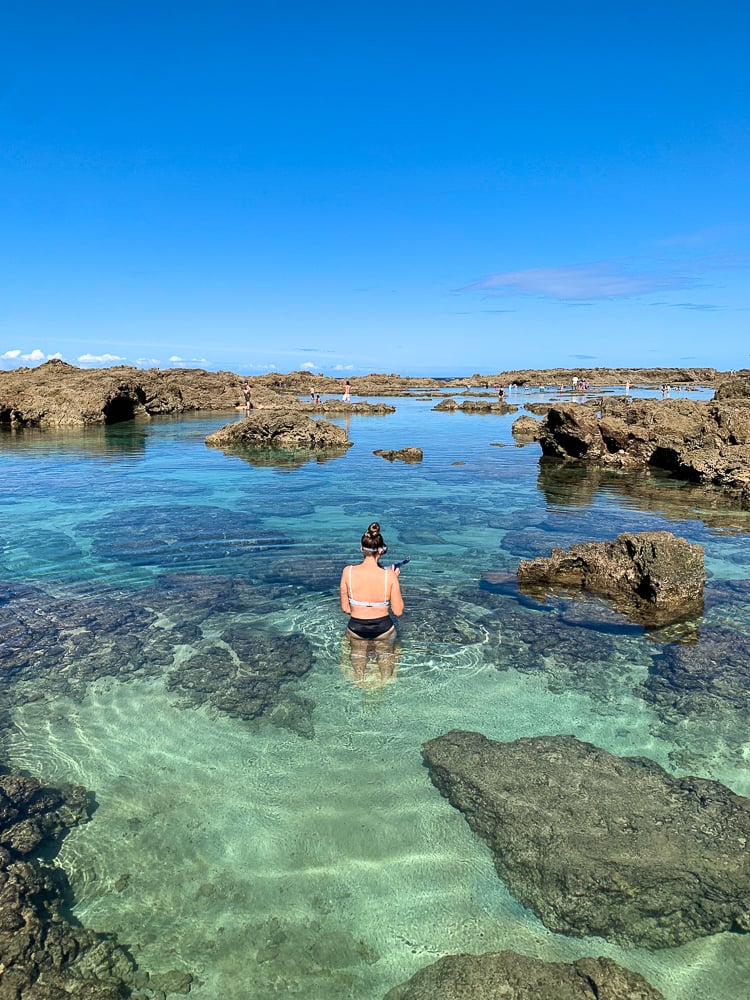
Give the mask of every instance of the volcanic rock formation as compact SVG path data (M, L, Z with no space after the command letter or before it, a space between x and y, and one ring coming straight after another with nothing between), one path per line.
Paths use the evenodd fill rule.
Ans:
M374 451L373 454L382 457L391 462L398 460L408 464L415 464L423 461L423 452L421 448L409 446L397 450L379 449Z
M517 571L519 584L532 594L548 586L574 587L607 597L618 610L645 625L663 625L694 616L703 611L703 589L706 577L703 547L666 531L634 533L623 533L611 542L586 542L573 546L568 550L554 548L550 556L520 561Z
M674 778L654 762L642 757L618 757L572 736L539 737L500 743L473 732L453 731L423 744L423 756L434 784L465 817L470 827L490 845L498 874L525 906L531 907L550 930L578 936L592 934L625 944L652 948L669 947L718 931L750 931L750 911L747 902L750 891L750 802L718 782L695 777Z
M247 417L226 426L207 436L206 445L231 450L245 449L264 452L334 452L343 454L353 443L347 438L346 430L326 420L314 420L299 412L285 410L253 412Z
M750 400L735 397L712 402L692 401L683 399L649 400L619 398L599 400L599 409L585 404L559 404L552 407L542 422L539 439L544 456L598 463L621 469L644 469L650 466L672 471L678 477L707 485L714 485L733 493L743 506L750 506Z
M420 970L406 982L390 990L383 1000L500 1000L632 1000L664 1000L663 995L638 974L624 968L609 958L581 958L572 963L548 962L511 951L497 953L448 955Z
M71 892L64 872L49 862L39 860L38 854L73 826L88 819L89 807L85 790L77 786L63 791L45 786L36 778L0 772L0 996L9 1000L17 998L75 997L84 1000L117 1000L129 995L124 982L131 982L136 963L112 938L82 927L70 925L63 916L63 897Z

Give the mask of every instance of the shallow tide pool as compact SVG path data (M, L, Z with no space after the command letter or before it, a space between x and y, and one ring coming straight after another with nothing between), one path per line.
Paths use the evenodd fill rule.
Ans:
M667 717L642 686L665 644L686 636L648 635L592 600L565 599L537 606L513 589L517 560L621 532L663 528L704 545L712 599L689 641L714 624L744 637L750 629L742 585L750 576L750 515L730 509L720 496L655 476L608 476L541 463L539 445L517 446L510 432L515 416L433 412L433 398L393 399L394 415L342 418L355 445L341 458L278 468L205 447L204 438L235 415L216 414L122 425L94 431L0 435L0 586L25 610L21 625L5 616L5 648L15 667L4 683L0 735L3 759L48 781L82 783L98 803L90 822L67 835L58 858L75 890L74 915L88 927L115 932L145 970L191 972L195 1000L259 1000L273 996L374 1000L444 953L513 949L553 961L604 954L643 974L670 1000L721 1000L750 992L750 936L726 933L656 952L552 934L499 881L488 849L432 785L419 753L423 742L453 728L476 730L495 740L568 732L615 753L649 756L675 775L699 773L750 797L750 745L745 718ZM371 520L379 520L392 558L412 557L401 578L407 609L388 660L352 669L336 589L342 565L358 559L358 539ZM283 667L275 681L254 692L251 713L219 698L206 679L243 661L243 651L261 650L248 675L276 656ZM423 447L422 464L387 463L374 448ZM507 401L522 404L537 397L519 392Z

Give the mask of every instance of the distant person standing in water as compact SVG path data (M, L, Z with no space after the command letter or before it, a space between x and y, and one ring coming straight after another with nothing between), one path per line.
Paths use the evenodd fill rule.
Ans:
M398 577L401 570L381 567L378 561L387 551L378 522L372 522L362 537L361 542L362 563L346 566L342 572L340 583L340 603L342 612L350 615L346 634L350 639L369 641L388 638L395 635L395 625L389 611L399 618L404 612L404 604Z
M344 391L342 401L346 403L351 403L351 388L349 380L347 379L344 386Z

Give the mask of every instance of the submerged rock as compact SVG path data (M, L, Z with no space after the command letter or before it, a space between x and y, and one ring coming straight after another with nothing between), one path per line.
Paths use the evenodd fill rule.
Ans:
M223 714L247 720L260 717L276 707L282 686L303 676L312 666L312 651L309 641L302 635L273 635L260 633L257 628L245 629L235 627L225 631L220 638L221 643L207 644L167 674L167 689L181 693L191 705L208 703Z
M390 990L383 1000L501 1000L606 1000L664 1000L663 995L638 974L623 967L607 957L579 959L571 963L545 961L511 951L480 954L449 955L420 970L406 982Z
M620 534L613 542L587 542L572 546L569 550L554 548L550 556L520 562L517 571L519 584L525 588L553 586L575 587L609 598L617 608L629 617L647 625L662 625L675 622L699 614L703 608L703 589L706 577L703 547L664 531Z
M36 778L7 773L0 767L0 995L3 999L76 997L82 1000L117 1000L131 994L125 983L131 983L135 965L129 954L119 946L113 936L100 934L78 925L71 926L64 917L71 891L64 871L37 856L76 824L87 821L90 807L85 789L73 786L62 790L45 786Z
M703 625L694 644L670 644L656 657L644 687L647 700L653 704L662 719L677 723L691 717L719 724L727 713L745 720L750 712L750 636L737 630Z
M501 743L472 732L454 731L425 743L422 752L434 784L465 817L471 828L489 844L498 874L522 903L535 911L549 930L578 936L594 934L629 946L671 947L702 936L730 930L750 931L750 910L747 903L750 886L750 802L718 782L694 777L674 778L654 762L642 757L618 757L572 736L541 737Z

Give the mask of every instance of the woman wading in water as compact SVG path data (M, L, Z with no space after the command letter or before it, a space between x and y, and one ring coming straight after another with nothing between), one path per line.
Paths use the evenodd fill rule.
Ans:
M390 636L396 629L389 613L389 609L399 618L405 609L398 579L400 569L380 567L378 559L388 551L381 534L379 522L373 522L361 538L362 564L346 566L342 572L340 584L341 610L350 616L346 632L352 637L367 640L373 640Z
M350 616L346 632L351 648L351 665L354 679L358 686L368 686L365 676L368 660L374 656L379 669L381 685L394 678L396 663L391 646L396 634L394 622L389 611L398 618L404 612L404 604L398 577L401 569L390 567L386 568L379 566L379 559L387 551L378 522L373 522L361 538L362 564L346 566L342 572L340 584L340 601L342 611Z

